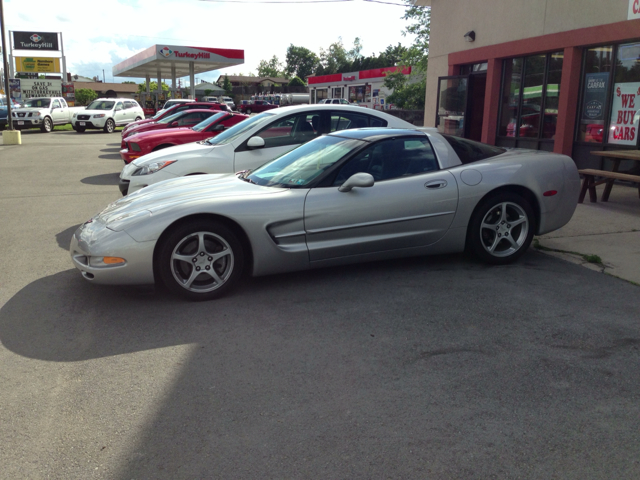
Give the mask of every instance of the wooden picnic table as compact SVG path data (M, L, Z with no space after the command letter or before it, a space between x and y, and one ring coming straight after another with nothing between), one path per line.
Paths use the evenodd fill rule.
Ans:
M597 202L595 187L601 184L606 183L602 196L601 201L606 202L610 195L615 180L624 180L637 183L639 184L638 191L640 197L640 175L633 175L626 173L619 172L620 163L624 160L632 160L640 162L640 150L614 150L610 151L591 151L592 155L613 159L613 165L612 170L583 169L578 172L584 176L584 179L579 198L579 203L582 203L588 190L591 202ZM595 176L604 178L604 180L595 181Z

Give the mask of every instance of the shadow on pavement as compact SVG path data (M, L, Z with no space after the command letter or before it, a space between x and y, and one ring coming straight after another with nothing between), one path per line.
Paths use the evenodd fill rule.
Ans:
M108 174L102 174L84 178L80 181L85 184L96 185L119 185L119 173L110 173Z
M120 153L118 152L122 149L118 148L105 148L107 149L103 149L99 150L102 152L111 153Z
M77 224L64 230L56 235L56 239L58 246L64 250L69 251L70 242L73 235L80 225L81 224Z
M102 154L104 155L99 155L98 158L112 160L122 160L120 155L118 154Z
M73 269L29 283L0 309L0 341L10 351L31 358L57 362L74 362L179 345L194 345L170 391L113 478L471 478L514 477L633 478L639 467L628 460L636 457L640 424L637 313L640 307L637 287L531 251L516 265L491 268L453 256L390 261L251 279L232 295L214 302L190 303L148 290L91 286Z

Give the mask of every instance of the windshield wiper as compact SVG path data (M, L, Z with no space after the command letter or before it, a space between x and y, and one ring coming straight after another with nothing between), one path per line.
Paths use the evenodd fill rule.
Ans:
M247 177L247 175L252 171L248 169L247 170L243 170L235 173L238 175L238 178L249 183L256 184L258 184L256 182Z

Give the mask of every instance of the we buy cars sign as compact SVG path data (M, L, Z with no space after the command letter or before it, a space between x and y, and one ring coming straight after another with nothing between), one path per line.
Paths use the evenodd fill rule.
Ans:
M629 0L628 15L628 20L636 19L640 18L640 0Z
M614 85L614 96L611 117L611 123L609 133L609 143L625 145L636 145L637 141L638 129L640 117L640 82L632 82L628 83L618 83Z

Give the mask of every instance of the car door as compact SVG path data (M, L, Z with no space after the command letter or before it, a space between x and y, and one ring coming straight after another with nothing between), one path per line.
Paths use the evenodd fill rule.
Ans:
M382 252L404 248L423 247L434 243L441 239L447 231L455 215L458 201L458 190L454 176L446 170L440 170L433 150L428 140L421 136L384 140L368 147L353 158L339 170L332 182L332 186L314 188L308 194L305 203L305 228L310 261L318 261L341 257ZM337 189L352 175L361 172L372 174L376 183L371 187L354 189L348 192L341 192Z
M122 101L117 101L114 110L114 120L117 125L123 125L127 124L127 114Z
M264 140L264 147L253 149L247 147L248 139L235 149L234 170L237 171L255 168L271 160L320 135L319 122L321 112L313 111L306 111L285 117L280 117L256 133L252 137L258 136Z
M55 125L60 124L67 123L66 112L62 108L59 99L53 99L52 103L51 112L52 120Z

